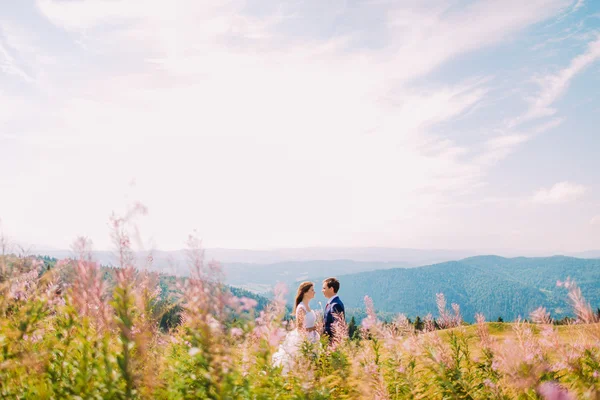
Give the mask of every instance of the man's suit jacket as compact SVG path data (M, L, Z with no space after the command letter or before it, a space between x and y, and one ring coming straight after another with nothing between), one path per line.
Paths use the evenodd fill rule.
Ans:
M334 314L340 314L345 320L345 309L343 304L339 297L335 297L326 307L324 315L324 333L331 337L332 335L332 325L335 321Z

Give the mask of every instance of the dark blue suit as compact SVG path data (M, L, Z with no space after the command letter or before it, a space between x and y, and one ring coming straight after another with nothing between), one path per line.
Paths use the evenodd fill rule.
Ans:
M343 304L339 297L335 297L328 306L326 306L324 317L324 333L331 337L332 335L332 325L335 321L334 314L341 314L345 321L345 309Z

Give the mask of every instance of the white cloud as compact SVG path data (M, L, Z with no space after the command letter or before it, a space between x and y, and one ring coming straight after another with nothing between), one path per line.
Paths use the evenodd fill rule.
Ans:
M530 107L526 113L510 122L509 126L515 126L525 122L554 115L556 111L552 106L559 97L565 92L569 85L571 80L580 72L600 58L600 36L596 35L595 40L589 43L587 51L571 60L569 66L561 70L555 74L551 74L535 78L534 80L541 88L540 92L535 96L529 99Z
M32 77L28 73L24 71L15 58L11 53L10 49L3 44L0 35L0 71L4 72L5 74L17 76L27 82L30 83L34 81Z
M483 151L476 157L476 163L483 166L493 165L504 159L518 148L522 144L549 130L554 129L562 123L564 119L555 118L547 122L536 126L526 133L510 133L498 135L490 139L485 142Z
M586 193L587 189L585 186L579 184L567 182L563 182L557 183L550 188L549 189L545 188L540 189L533 195L531 199L534 203L549 204L553 204L564 203L577 200L581 198Z
M476 164L484 166L493 165L504 159L518 148L522 144L549 130L553 129L562 124L564 120L560 118L554 118L554 119L534 127L526 133L517 133L513 132L508 134L498 135L486 141L484 145L484 149L476 159Z
M390 220L422 215L437 204L482 184L486 169L532 137L532 132L514 133L491 139L480 149L445 139L438 129L476 107L488 94L489 81L474 79L425 87L415 84L415 79L431 72L453 57L507 40L521 30L562 10L568 0L478 1L463 9L453 8L451 2L435 0L431 9L418 1L364 6L364 13L374 13L386 22L376 37L366 35L364 27L336 25L339 35L327 35L340 13L332 4L323 9L322 2L300 2L301 11L289 10L291 2L269 3L259 17L246 1L190 1L93 0L71 1L37 0L38 8L47 19L67 33L69 41L82 44L77 54L40 67L40 58L25 50L25 33L13 30L13 42L28 70L44 72L48 103L28 103L36 118L22 118L26 128L19 139L31 158L20 166L19 180L4 180L23 187L22 199L0 198L0 209L24 210L13 214L13 226L27 227L26 220L53 227L53 237L59 240L79 232L80 226L101 228L87 232L102 248L105 216L123 200L113 194L123 192L131 176L137 177L139 198L147 199L155 222L162 247L176 247L194 226L217 245L251 247L353 243L366 238L360 232L384 230ZM71 194L74 182L82 192L93 194L83 203ZM36 45L39 54L52 55L51 47ZM294 20L302 22L296 32L289 26ZM53 245L40 235L35 241ZM48 191L56 194L49 198L42 195Z
M593 217L592 218L590 221L590 224L593 225L600 225L600 215L597 215Z
M497 136L487 141L484 146L484 150L477 158L477 163L483 165L493 165L505 158L514 151L516 147L524 143L530 139L529 136L522 134L509 134L505 135Z
M574 12L578 10L585 5L585 1L587 0L577 0L574 6L573 7L572 11Z

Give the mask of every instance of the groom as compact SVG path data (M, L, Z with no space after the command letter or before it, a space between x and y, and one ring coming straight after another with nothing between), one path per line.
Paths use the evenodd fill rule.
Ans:
M332 277L323 281L322 292L323 294L328 300L324 313L324 334L328 335L331 340L332 335L332 326L335 320L334 314L339 314L342 320L346 320L344 316L345 312L344 306L337 294L341 285L337 279Z

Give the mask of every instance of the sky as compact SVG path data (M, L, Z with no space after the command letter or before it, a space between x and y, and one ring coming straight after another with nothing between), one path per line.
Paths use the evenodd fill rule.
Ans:
M184 248L189 233L196 232L206 247L258 249L323 246L576 251L600 249L600 2L592 0L391 0L272 0L176 0L3 0L0 10L0 229L13 241L43 248L68 248L78 235L90 237L96 249L111 249L109 218L113 212L121 215L138 200L148 208L148 215L137 220L144 246L168 250Z

